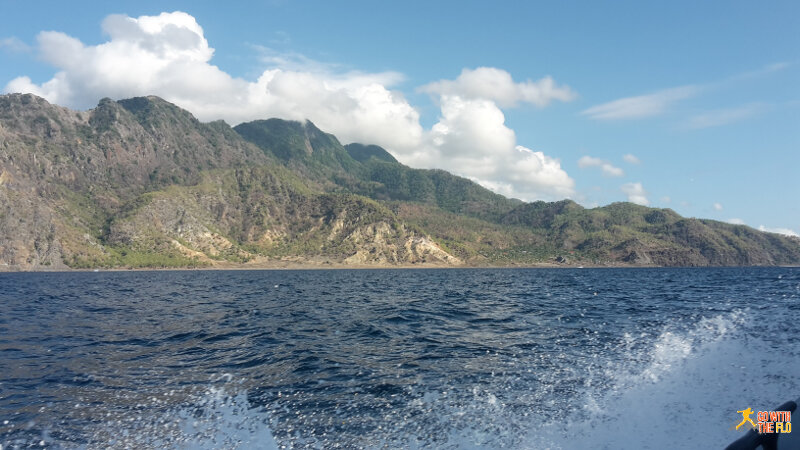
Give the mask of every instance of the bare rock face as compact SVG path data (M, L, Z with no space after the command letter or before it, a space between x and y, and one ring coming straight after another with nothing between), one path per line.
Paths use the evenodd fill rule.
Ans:
M406 240L405 247L408 254L413 255L409 262L427 262L431 261L440 262L449 265L461 265L462 261L456 257L444 251L441 247L426 236L414 236Z
M426 264L452 266L462 265L462 261L444 250L427 236L416 236L414 232L407 230L403 225L393 227L384 221L380 223L357 229L346 238L358 249L354 254L344 259L344 264L359 265L391 265Z

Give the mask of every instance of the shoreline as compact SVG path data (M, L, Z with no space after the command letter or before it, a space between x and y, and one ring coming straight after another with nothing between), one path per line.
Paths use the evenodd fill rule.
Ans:
M654 269L677 268L695 269L710 268L748 268L759 267L790 268L800 268L800 265L761 265L739 266L665 266L620 264L598 265L559 264L555 263L508 265L453 265L422 263L424 264L400 264L396 265L384 264L371 265L363 264L322 264L286 262L282 264L223 264L201 267L153 267L131 268L120 267L110 268L72 268L66 267L50 268L46 267L22 268L10 266L0 267L0 274L13 273L71 273L86 272L90 273L109 272L144 272L167 271L270 271L313 270L443 270L472 269L479 270L502 269Z

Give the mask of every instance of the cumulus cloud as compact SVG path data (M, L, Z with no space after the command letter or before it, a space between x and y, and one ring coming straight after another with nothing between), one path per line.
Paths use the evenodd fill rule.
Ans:
M628 163L631 164L637 165L641 163L640 159L634 155L632 154L627 154L623 155L623 160Z
M742 219L736 218L731 218L727 220L727 224L728 223L736 225L746 225L746 224Z
M723 209L723 205L720 203L717 202L713 204L713 207L715 211L722 211Z
M765 225L760 225L758 229L763 232L775 233L788 236L800 238L800 234L793 230L788 228L770 228L763 226Z
M194 17L182 11L134 18L123 15L111 15L101 25L109 40L98 45L86 45L79 40L60 32L41 32L37 38L40 57L58 70L52 78L38 85L23 75L5 85L4 92L30 92L55 103L76 108L92 108L101 97L122 98L146 95L158 95L188 110L204 121L223 119L232 124L270 117L298 120L308 119L345 142L373 143L384 146L402 162L416 167L441 168L472 179L493 190L527 200L564 198L574 194L574 182L561 167L558 159L518 145L514 131L506 127L502 108L527 103L542 107L554 101L568 101L576 96L572 90L548 77L535 81L515 82L508 72L494 68L465 69L455 80L439 80L421 89L435 96L442 111L439 120L429 131L421 126L418 112L395 87L404 77L396 72L368 73L342 70L340 66L316 62L297 53L277 52L265 47L255 48L265 69L254 81L233 77L211 63L214 51Z
M621 186L621 191L627 195L628 201L634 203L645 206L649 206L649 201L647 198L647 194L640 182L634 183L627 183Z
M659 115L667 111L670 106L676 102L696 95L701 89L697 86L690 85L662 90L651 94L624 98L587 108L580 113L593 119L603 120L638 119Z
M625 175L623 169L614 166L607 161L589 156L582 156L578 161L578 165L580 168L595 167L600 167L604 175L614 177L620 177Z
M516 83L508 72L500 69L488 67L480 67L475 69L463 69L461 74L454 80L440 80L421 87L420 91L443 96L457 96L468 99L484 99L493 101L501 107L512 107L522 103L528 103L541 107L546 106L554 100L565 101L573 100L577 95L567 86L558 86L552 78L548 76L536 81L528 80Z
M687 127L693 129L700 129L726 125L737 122L762 113L767 110L767 104L759 103L750 104L733 108L720 109L693 116L688 120Z
M233 124L258 118L275 117L300 120L309 119L323 129L334 133L345 141L377 142L387 146L412 146L421 143L423 130L419 123L419 114L400 93L388 89L402 78L397 73L331 73L319 65L315 71L301 69L300 64L288 64L288 68L274 67L264 71L255 82L233 77L209 62L214 53L205 37L202 28L191 15L180 12L133 18L122 15L111 15L104 20L102 27L110 40L97 46L88 46L74 38L60 32L42 32L37 37L39 51L43 59L59 70L51 80L38 85L25 76L12 80L5 88L4 92L30 92L62 105L80 108L92 107L101 97L124 98L143 95L158 95L189 110L201 120L224 119Z
M442 167L446 164L449 170L469 178L488 188L505 195L528 200L542 199L547 200L560 199L574 194L574 182L561 167L559 160L516 144L515 132L506 126L503 112L493 101L482 99L467 99L457 96L443 95L440 100L442 116L432 128L424 145L406 154L400 153L400 157L416 167Z
M505 118L501 107L512 107L525 103L543 107L554 101L570 101L577 96L568 86L559 86L549 76L536 81L515 82L509 73L498 68L480 67L475 69L464 69L455 80L440 80L423 86L419 90L435 96L441 109L441 117L427 136L426 144L409 154L398 154L400 160L419 167L446 167L456 173L467 177L496 192L525 200L553 200L573 196L575 183L561 166L560 160L517 144L515 133L505 125Z

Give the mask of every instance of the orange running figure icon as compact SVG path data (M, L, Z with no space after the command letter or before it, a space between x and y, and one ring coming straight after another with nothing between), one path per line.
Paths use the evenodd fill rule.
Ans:
M742 414L743 418L741 422L736 426L736 430L737 430L743 425L747 422L749 422L750 423L752 428L756 428L756 424L753 421L749 416L754 413L753 412L752 410L749 406L747 409L741 411L737 411L737 412Z

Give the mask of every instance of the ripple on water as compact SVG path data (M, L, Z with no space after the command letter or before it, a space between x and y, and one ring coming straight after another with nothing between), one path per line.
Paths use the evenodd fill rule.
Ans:
M799 394L800 381L785 374L800 371L800 307L800 270L781 268L750 269L544 270L427 270L174 272L1 274L0 369L0 443L4 448L34 445L101 448L219 447L262 448L270 445L335 447L566 448L636 448L643 445L719 447L734 439L725 425L743 404L768 408ZM648 433L630 433L631 427L648 427ZM673 410L694 412L669 416Z

